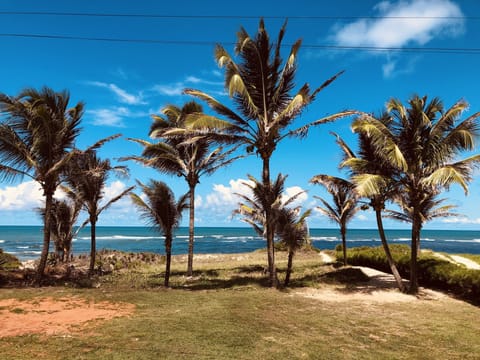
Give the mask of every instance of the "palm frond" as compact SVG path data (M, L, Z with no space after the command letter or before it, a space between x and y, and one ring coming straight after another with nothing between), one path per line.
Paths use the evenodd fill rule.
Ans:
M288 136L298 136L303 138L307 136L310 128L316 126L327 123L332 122L338 119L354 115L358 115L360 112L353 110L345 110L338 113L326 116L294 130L290 131L284 136L281 138Z

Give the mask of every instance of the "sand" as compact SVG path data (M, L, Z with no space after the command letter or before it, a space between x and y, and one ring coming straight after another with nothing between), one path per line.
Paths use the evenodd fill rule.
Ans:
M49 336L68 336L73 333L78 333L84 331L85 327L93 321L107 321L116 317L127 316L133 313L135 309L134 304L103 302L97 302L95 303L79 297L70 296L56 299L50 297L42 298L37 298L27 301L22 301L15 299L10 299L0 300L0 316L1 320L0 333L0 338L31 334L41 334Z

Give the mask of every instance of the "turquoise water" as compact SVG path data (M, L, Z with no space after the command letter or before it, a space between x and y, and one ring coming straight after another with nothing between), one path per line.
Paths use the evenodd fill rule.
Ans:
M195 245L195 253L232 253L247 252L265 247L265 241L250 228L203 227L196 228ZM97 248L115 249L130 252L139 252L146 251L160 253L164 253L163 237L148 227L97 227ZM440 230L423 230L421 243L423 248L450 253L465 253L480 254L480 231ZM22 260L34 259L39 257L41 251L43 235L41 226L0 226L0 247L6 252L14 254ZM313 244L320 249L332 249L341 242L340 236L337 229L311 229L310 234ZM356 246L380 246L377 230L351 229L347 235L347 245L351 247ZM73 241L73 254L88 253L90 245L90 237L89 228L84 228ZM179 228L175 234L173 249L173 254L185 254L188 250L188 228ZM410 244L410 230L387 230L387 237L390 243Z

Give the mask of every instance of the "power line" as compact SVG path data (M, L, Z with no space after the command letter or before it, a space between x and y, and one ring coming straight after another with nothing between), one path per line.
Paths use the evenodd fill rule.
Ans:
M183 41L175 40L143 39L110 38L102 37L88 37L64 35L23 34L19 33L0 33L0 37L25 38L38 39L61 40L91 41L96 42L131 43L157 44L168 45L176 45L213 46L219 43L227 46L236 44L233 42L197 41L193 40L187 40ZM432 53L461 54L480 54L480 48L467 48L433 47L428 48L416 47L387 47L365 46L353 46L310 44L303 44L302 48L347 51L351 51L390 52L390 51L401 52ZM283 47L289 47L293 44L284 44Z
M344 20L367 19L449 19L456 20L461 19L480 20L480 16L334 16L313 16L309 15L299 16L279 16L233 15L178 15L156 14L133 14L111 13L91 13L69 12L49 12L27 11L0 11L0 15L17 15L40 16L83 17L107 17L130 18L148 18L171 19L257 19L261 18L268 19L276 19L313 20Z

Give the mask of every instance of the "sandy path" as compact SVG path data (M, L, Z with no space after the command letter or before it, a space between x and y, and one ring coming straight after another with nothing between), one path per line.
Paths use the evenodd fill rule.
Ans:
M469 269L480 270L480 264L479 264L476 262L464 257L456 255L450 255L451 258L457 263L463 264L464 265Z
M328 254L324 252L320 252L319 255L321 258L323 263L334 263L336 261L333 257Z

